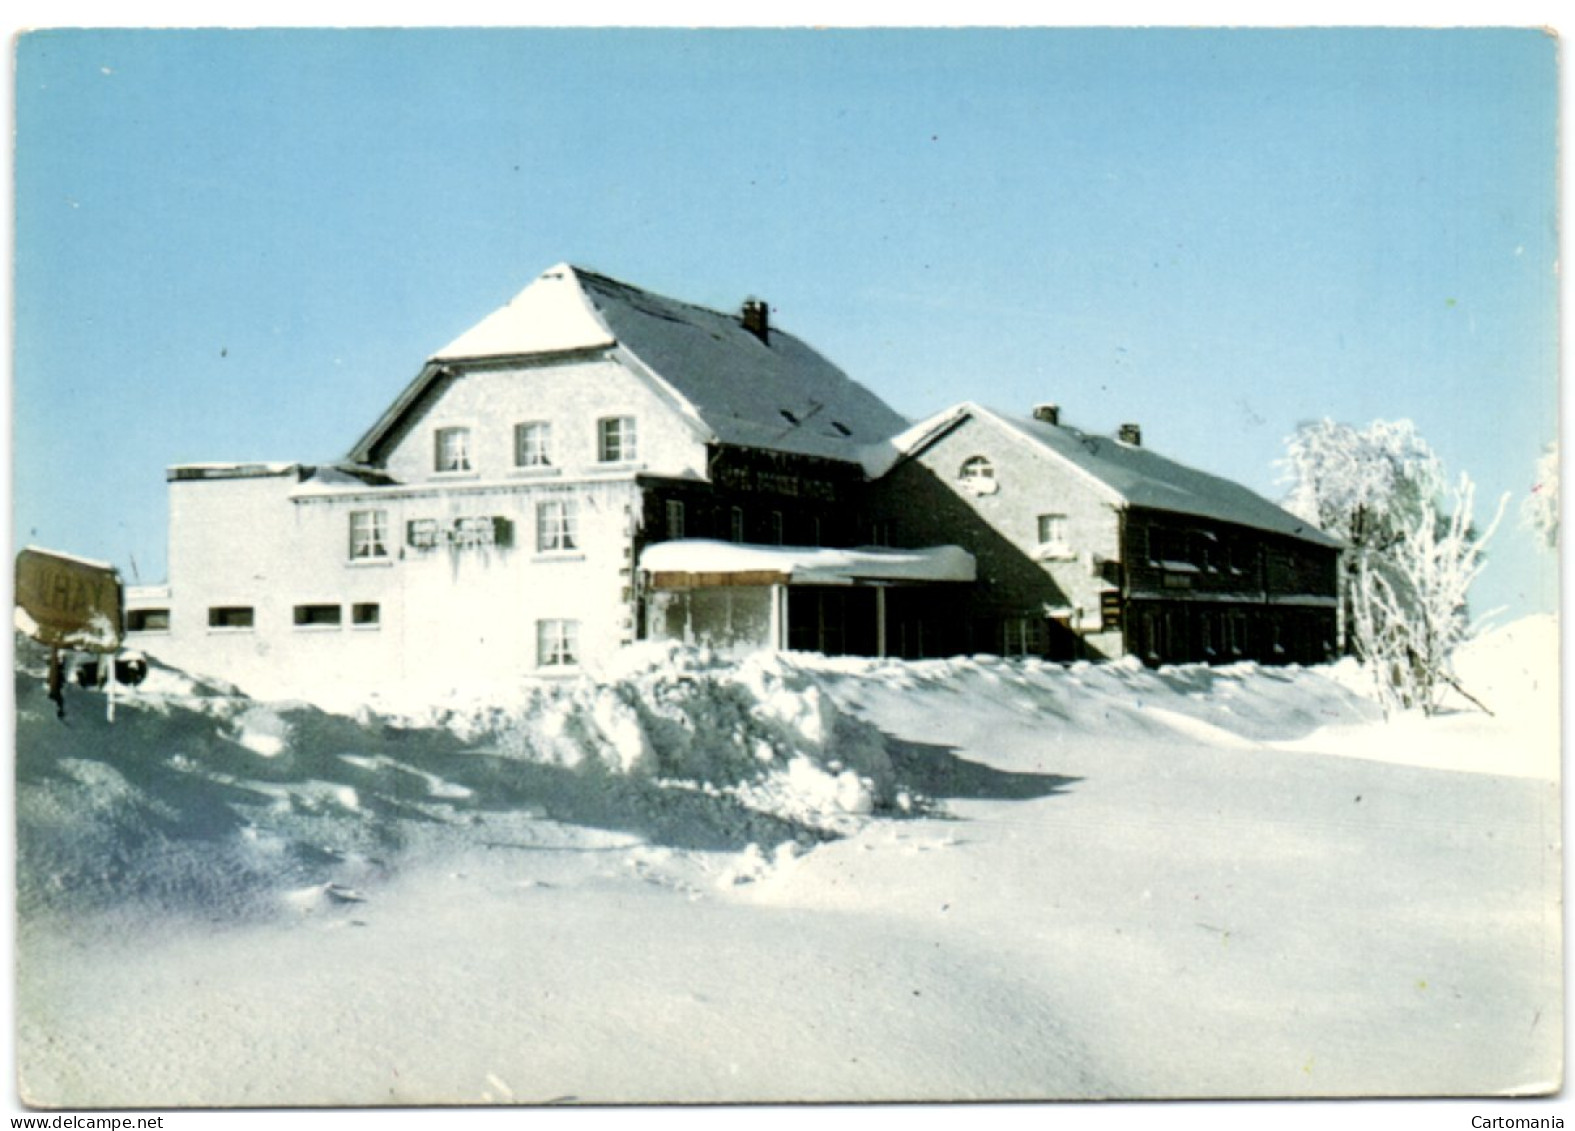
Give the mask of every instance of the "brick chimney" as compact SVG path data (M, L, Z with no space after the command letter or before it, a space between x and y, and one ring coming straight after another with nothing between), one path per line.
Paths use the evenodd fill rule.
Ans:
M1033 406L1032 415L1035 420L1052 425L1059 425L1060 405L1053 403L1040 403Z
M1142 444L1142 434L1140 425L1136 423L1124 423L1119 427L1118 438L1121 442L1139 448Z
M743 304L741 314L743 328L755 335L759 340L769 346L769 314L766 302L749 297Z

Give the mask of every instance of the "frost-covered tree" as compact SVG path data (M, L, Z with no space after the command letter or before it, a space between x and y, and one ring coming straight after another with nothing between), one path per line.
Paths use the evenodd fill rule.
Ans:
M1442 688L1452 682L1448 657L1468 631L1467 590L1484 565L1484 549L1503 512L1503 503L1486 533L1479 536L1473 524L1474 487L1465 476L1447 493L1442 462L1409 421L1375 421L1363 430L1326 420L1302 426L1289 440L1284 465L1290 488L1285 507L1347 543L1342 559L1342 616L1348 647L1372 669L1382 698L1390 706L1436 708Z
M1485 565L1484 549L1502 518L1507 497L1502 499L1488 529L1479 536L1473 526L1474 484L1463 474L1447 499L1447 514L1441 511L1420 516L1416 524L1393 548L1395 583L1381 572L1372 597L1389 636L1380 655L1392 667L1382 675L1403 706L1420 706L1430 715L1437 707L1444 687L1455 683L1450 672L1450 655L1468 634L1467 601L1469 589Z
M1536 465L1534 482L1529 494L1522 502L1520 511L1522 523L1536 533L1550 550L1557 547L1560 527L1560 476L1558 442L1554 441L1545 448Z

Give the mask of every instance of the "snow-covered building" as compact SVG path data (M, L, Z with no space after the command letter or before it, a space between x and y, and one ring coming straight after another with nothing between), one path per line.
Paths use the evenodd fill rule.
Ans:
M1320 662L1333 656L1337 643L1337 540L1234 482L1187 467L1144 447L1139 425L1124 424L1115 437L1089 434L1062 422L1059 405L1039 404L1028 418L1010 416L964 402L901 432L869 470L878 477L869 504L869 516L894 544L920 543L941 533L976 556L979 579L954 619L951 649L1071 658L1137 655L1147 663L1224 662L1247 658L1268 662Z
M671 636L728 645L878 652L885 589L959 588L973 579L971 559L943 545L908 554L874 548L829 557L821 550L865 544L863 450L907 426L888 406L796 338L771 325L767 305L752 301L732 316L652 294L585 270L562 264L547 271L510 302L435 354L339 465L203 464L170 468L169 585L131 593L127 625L142 648L171 662L245 685L279 686L295 676L386 683L419 678L437 668L454 681L573 671L638 638ZM648 544L682 542L683 553L641 562ZM744 544L771 548L742 563L735 551Z
M129 593L127 630L144 650L190 670L276 690L328 676L374 687L441 675L455 683L579 671L639 638L680 639L722 646L916 656L965 651L1110 656L1132 650L1148 659L1321 658L1333 643L1334 542L1242 488L1169 462L1137 446L961 406L914 426L798 339L772 325L767 304L750 300L734 315L658 296L587 270L559 264L432 358L339 464L194 464L170 468L169 585ZM1290 630L1275 649L1271 625Z

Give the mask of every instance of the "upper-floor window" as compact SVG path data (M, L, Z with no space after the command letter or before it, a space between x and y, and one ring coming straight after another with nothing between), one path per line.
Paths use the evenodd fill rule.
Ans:
M471 430L467 427L442 427L435 431L435 458L434 467L437 472L457 472L473 470L471 446Z
M572 666L578 663L578 636L579 622L574 620L549 619L537 621L537 664L541 667L559 667Z
M600 419L598 423L598 461L603 462L628 462L637 459L637 440L635 418L627 416Z
M518 423L515 428L515 466L520 467L552 467L551 448L551 424L543 421Z
M683 538L685 530L685 507L682 500L667 500L665 506L666 530L667 537L674 540Z
M772 542L778 545L783 544L785 539L784 518L782 511L772 511L770 517L770 528Z
M1195 570L1194 555L1194 540L1188 531L1159 527L1149 529L1148 542L1148 556L1150 561L1168 568L1186 567Z
M990 460L980 454L968 458L960 466L958 478L962 488L972 494L981 495L994 493L998 486L993 465Z
M744 521L744 513L742 508L735 506L730 508L729 517L729 530L731 542L742 543L744 539L745 528Z
M550 499L537 504L537 551L542 552L568 551L577 548L577 512L573 499Z
M1067 555L1071 553L1067 532L1067 517L1063 514L1042 514L1037 517L1037 539L1042 552L1055 555Z
M349 525L349 556L352 561L386 559L388 555L387 514L386 510L359 510L350 512Z

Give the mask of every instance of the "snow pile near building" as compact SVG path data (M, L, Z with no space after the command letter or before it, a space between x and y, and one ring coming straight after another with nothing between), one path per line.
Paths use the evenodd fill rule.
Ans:
M268 912L282 892L305 892L309 904L367 886L408 856L469 851L478 841L495 845L646 844L688 852L774 851L852 832L876 815L922 805L898 786L880 733L842 710L811 678L766 656L736 664L678 647L635 650L610 677L518 686L506 701L434 704L396 717L366 708L349 717L297 702L259 703L219 683L195 680L156 663L140 688L120 690L116 721L108 722L102 695L67 686L68 715L62 723L43 694L44 652L24 643L17 661L20 900L25 907L110 905L130 901L223 916Z
M1462 700L1447 717L1389 719L1341 669L1185 666L1150 671L1135 661L1068 665L980 656L911 662L763 653L739 661L675 644L637 645L592 677L531 683L391 710L385 705L338 715L301 702L263 702L154 663L142 686L122 690L116 723L106 721L102 697L70 685L64 724L42 693L45 652L23 641L17 656L19 898L26 909L145 902L223 917L277 911L281 892L306 892L309 903L372 885L411 857L471 852L476 846L645 846L645 865L673 874L721 873L740 883L825 840L853 835L873 821L945 814L945 799L1010 787L1000 775L1062 769L1071 757L1093 765L1140 750L1163 773L1167 750L1200 745L1244 753L1303 752L1544 779L1557 777L1557 629L1545 618L1518 623L1473 642L1459 657L1460 683L1497 712L1492 717ZM1013 735L1029 736L1044 765L995 764L991 754ZM921 742L906 736L920 706L934 721ZM715 853L753 854L726 864L694 864Z
M58 1107L951 1100L1139 1097L1496 1094L1546 1090L1560 1079L1562 1015L1558 790L1550 781L1381 763L1455 763L1454 727L1485 726L1490 750L1516 736L1505 713L1386 719L1371 700L1317 670L1056 665L981 656L917 662L762 656L733 664L680 648L635 649L598 678L513 689L506 698L341 716L299 704L257 701L157 666L107 724L102 697L69 686L63 723L43 694L41 654L21 649L17 687L17 1065L23 1096ZM1543 694L1535 626L1522 626L1491 664L1500 695Z
M820 679L845 710L876 720L884 730L899 731L914 699L941 700L949 705L947 735L959 744L988 749L991 731L1005 724L1031 727L1048 748L1071 746L1110 750L1159 741L1206 741L1236 748L1307 735L1327 725L1365 725L1382 717L1377 705L1315 669L1265 667L1249 662L1217 667L1190 665L1148 669L1132 656L1116 662L1060 664L1033 659L1008 660L986 655L920 661L872 660L793 655L781 661Z
M443 701L397 716L408 725L442 728L470 742L487 743L509 758L570 769L592 769L735 800L742 805L830 833L848 831L848 820L899 804L890 761L878 731L837 706L811 675L777 656L761 653L736 661L702 649L667 643L634 646L592 676L569 681L537 681L514 689L503 701Z

